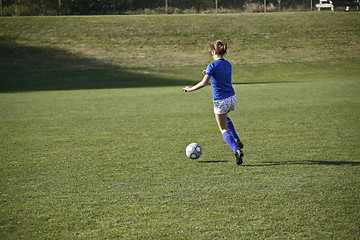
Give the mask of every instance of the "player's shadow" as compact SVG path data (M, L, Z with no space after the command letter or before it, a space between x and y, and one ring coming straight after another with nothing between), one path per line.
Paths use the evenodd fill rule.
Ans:
M325 165L342 166L346 165L355 166L360 166L360 162L348 161L325 161L307 160L303 160L301 161L273 161L265 162L258 164L244 164L244 166L249 167L265 167L270 166L289 165Z
M84 56L65 49L60 49L48 47L40 47L28 46L16 43L0 35L0 92L38 91L49 90L66 90L89 89L127 88L142 87L167 86L174 86L190 84L189 81L177 79L170 79L156 74L156 72L150 72L145 69L138 69L134 70L121 68L118 64L114 64L101 60L101 58L93 58Z
M221 160L207 161L202 161L200 160L196 162L201 163L208 163L206 164L215 163L221 163L230 162L226 160Z

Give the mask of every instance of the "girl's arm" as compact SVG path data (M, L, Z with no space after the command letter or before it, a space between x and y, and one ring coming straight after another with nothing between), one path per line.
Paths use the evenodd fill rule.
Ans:
M190 88L191 87L187 86L184 88L183 89L184 92L189 92L197 90L201 88L202 88L207 85L211 77L209 75L205 75L206 72L206 70L204 70L203 73L205 76L203 77L202 81L201 81L197 84L194 86Z

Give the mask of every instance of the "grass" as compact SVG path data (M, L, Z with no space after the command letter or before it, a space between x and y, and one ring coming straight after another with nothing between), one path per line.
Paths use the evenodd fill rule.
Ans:
M360 234L358 197L360 188L359 99L359 15L355 13L279 13L275 14L204 15L188 16L130 16L0 18L1 33L0 80L0 177L0 239L101 239L331 239L358 239ZM235 88L239 102L236 110L230 114L245 145L245 166L237 167L232 152L222 140L213 117L210 87L188 94L181 93L182 86L197 82L205 65L211 61L206 55L206 43L215 38L227 39L229 43L229 59L233 63ZM191 142L199 142L205 151L197 162L186 158L185 146ZM218 21L228 23L228 28L211 31L212 24Z
M7 67L7 71L2 71L4 79L13 79L9 82L3 80L1 89L16 90L13 85L24 88L59 89L69 89L63 80L70 79L71 84L81 89L98 82L98 76L109 75L101 79L103 86L95 85L89 88L105 88L128 87L145 84L150 86L177 85L184 82L195 82L194 77L211 59L207 55L207 44L214 39L222 39L230 44L228 56L234 66L234 82L256 81L260 78L270 78L264 75L259 76L258 71L265 71L272 67L270 74L273 79L288 78L289 74L283 73L284 69L289 69L288 64L300 63L291 66L296 73L299 67L311 67L314 72L323 71L325 64L347 65L356 66L360 51L357 42L359 35L359 18L357 13L340 13L332 14L324 11L323 13L286 13L264 14L191 15L165 16L161 15L145 16L110 16L76 17L1 18L0 25L2 31L0 41L2 66ZM14 73L18 74L20 70L27 72L25 81L21 76L14 78ZM27 85L29 79L44 79L39 87L38 82ZM217 26L219 21L223 25L214 31L213 26ZM74 73L78 74L79 81L74 82ZM50 86L45 86L48 78L52 79ZM115 82L116 75L125 80ZM61 74L50 74L61 70ZM85 77L85 84L80 84ZM145 76L148 81L142 81ZM93 77L88 81L89 75Z

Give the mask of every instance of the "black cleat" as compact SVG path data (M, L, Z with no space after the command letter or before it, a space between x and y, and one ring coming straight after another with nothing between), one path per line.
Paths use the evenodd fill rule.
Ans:
M242 149L244 146L240 139L235 139L235 141L240 149Z
M236 161L237 165L241 165L243 163L243 159L242 159L244 155L244 154L241 149L238 149L236 153L235 152Z

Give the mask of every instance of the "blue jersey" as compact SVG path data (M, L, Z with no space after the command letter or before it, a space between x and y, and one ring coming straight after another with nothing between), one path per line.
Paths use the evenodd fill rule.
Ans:
M224 59L220 59L210 64L209 64L206 70L206 75L208 75L212 77L210 79L213 98L213 100L219 100L227 98L235 94L235 92L232 86L232 79L231 81L232 70L231 63Z

